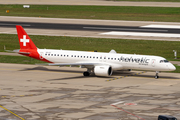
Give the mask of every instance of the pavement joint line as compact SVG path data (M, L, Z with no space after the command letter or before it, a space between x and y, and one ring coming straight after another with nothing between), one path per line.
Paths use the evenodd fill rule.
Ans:
M111 81L124 78L127 77L138 75L144 73L146 73L146 71L142 71L144 72L141 72L130 75L123 76L114 78L107 80L106 79L107 83L109 81Z
M24 97L31 96L35 96L32 94L30 95L21 95L17 96L13 95L9 96L1 96L1 98L5 98L12 97Z
M13 112L4 107L0 105L0 107L12 114L21 119L22 120L26 120Z
M115 104L111 104L111 106L115 107L115 108L120 110L126 112L126 113L138 118L139 119L144 120L146 120L136 115L125 110L121 108L116 106L116 104L114 105Z

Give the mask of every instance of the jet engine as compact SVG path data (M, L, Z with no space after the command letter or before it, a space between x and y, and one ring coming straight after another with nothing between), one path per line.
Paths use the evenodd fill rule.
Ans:
M95 66L94 71L95 75L100 76L111 76L113 71L112 68L113 67L107 66Z

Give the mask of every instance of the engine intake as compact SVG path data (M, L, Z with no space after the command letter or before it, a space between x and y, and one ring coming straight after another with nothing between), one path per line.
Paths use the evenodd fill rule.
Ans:
M100 76L111 76L113 71L112 72L112 67L110 66L95 66L94 71L95 75Z

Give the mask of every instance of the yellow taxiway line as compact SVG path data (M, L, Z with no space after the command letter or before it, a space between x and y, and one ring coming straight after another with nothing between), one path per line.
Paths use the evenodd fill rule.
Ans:
M0 107L14 115L22 120L26 120L25 119L19 116L6 108L0 105Z

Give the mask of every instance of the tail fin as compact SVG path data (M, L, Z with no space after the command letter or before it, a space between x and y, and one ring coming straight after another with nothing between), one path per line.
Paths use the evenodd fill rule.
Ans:
M16 25L17 32L19 40L20 48L21 49L37 49L37 48L33 42L25 31L22 26L18 25Z

